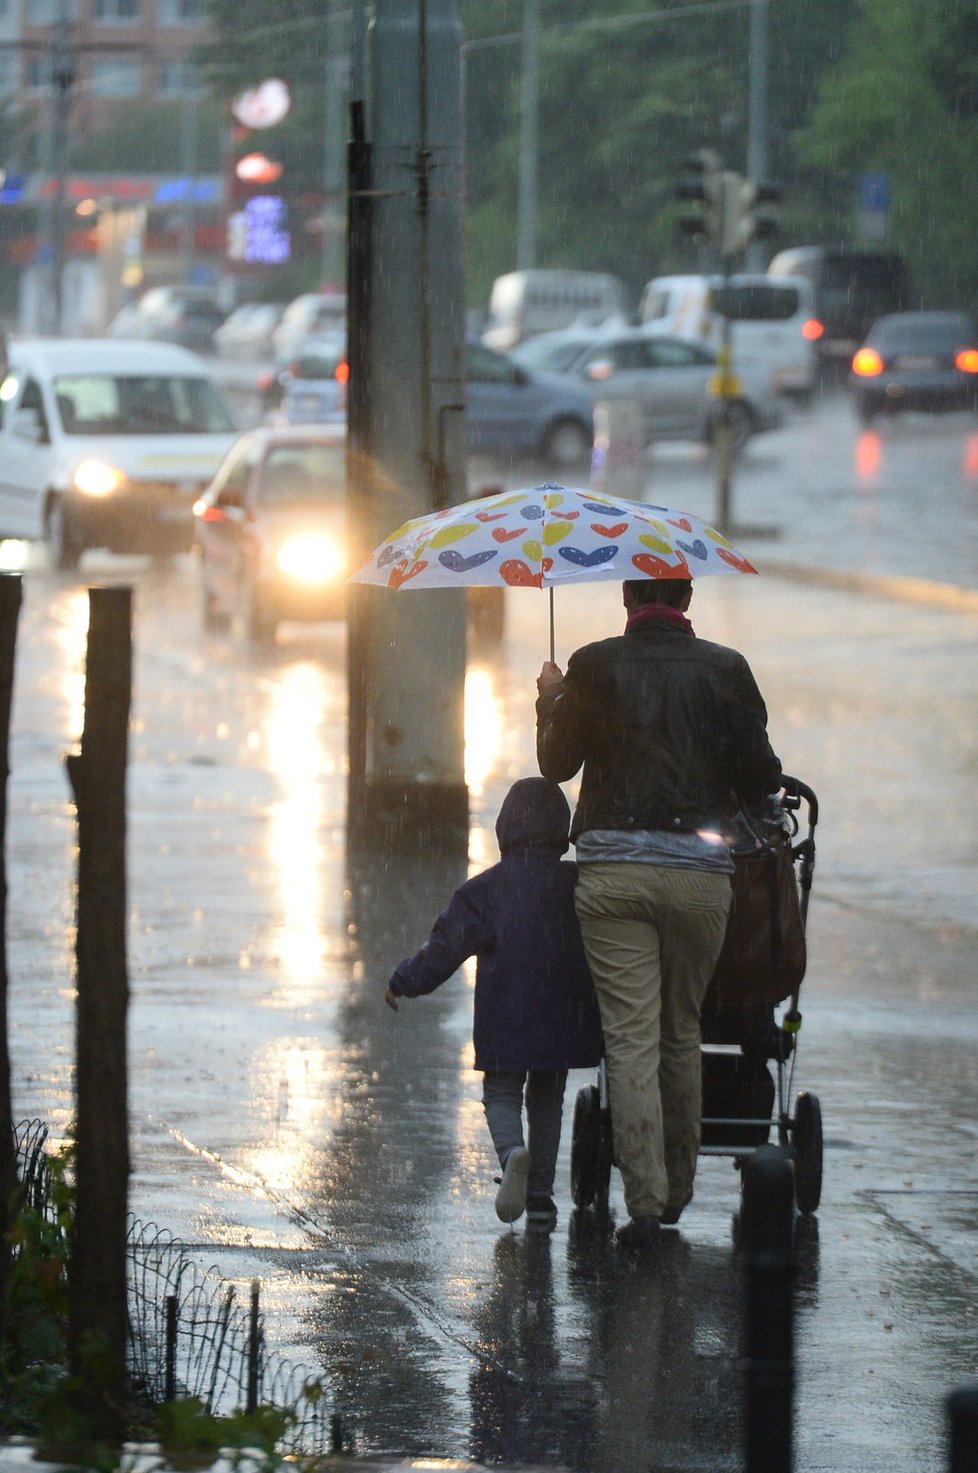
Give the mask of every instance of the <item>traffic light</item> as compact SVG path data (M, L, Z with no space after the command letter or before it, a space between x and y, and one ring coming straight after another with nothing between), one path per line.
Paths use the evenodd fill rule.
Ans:
M724 255L732 255L745 248L752 240L770 237L779 229L778 208L783 193L780 186L764 182L758 182L731 172L723 174L723 195L721 248Z
M722 237L723 205L723 175L719 157L710 149L701 149L685 162L692 176L683 180L676 186L676 198L693 207L679 218L679 227L685 235L703 239L712 244L719 245Z

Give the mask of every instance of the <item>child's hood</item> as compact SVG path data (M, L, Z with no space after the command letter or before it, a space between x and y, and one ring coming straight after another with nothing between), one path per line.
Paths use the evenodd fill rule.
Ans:
M553 850L559 856L569 848L570 809L562 790L555 784L541 777L532 777L517 781L509 791L500 809L495 828L501 854L505 855L515 849L531 846Z

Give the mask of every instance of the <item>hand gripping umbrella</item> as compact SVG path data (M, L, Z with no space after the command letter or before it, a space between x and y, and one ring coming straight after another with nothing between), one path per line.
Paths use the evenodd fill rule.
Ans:
M723 535L692 514L551 483L527 489L497 493L412 519L384 538L363 567L347 581L396 589L476 586L547 587L550 591L550 659L554 658L554 588L587 581L635 579L694 578L712 574L756 573L756 569Z

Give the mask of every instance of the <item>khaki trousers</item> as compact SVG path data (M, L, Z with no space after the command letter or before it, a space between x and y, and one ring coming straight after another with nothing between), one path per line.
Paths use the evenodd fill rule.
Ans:
M729 875L643 863L598 862L581 865L574 898L585 948L596 989L604 1032L615 1159L622 1178L626 1206L630 1216L660 1216L666 1207L679 1208L692 1193L700 1137L701 1105L700 1007L723 941L731 894Z

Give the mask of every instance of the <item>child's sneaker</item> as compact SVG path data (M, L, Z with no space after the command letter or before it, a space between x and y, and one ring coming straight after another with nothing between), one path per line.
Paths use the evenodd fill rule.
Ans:
M550 1233L556 1228L558 1214L556 1206L552 1198L544 1195L530 1194L527 1198L526 1208L527 1224L527 1231L542 1233Z
M496 1214L501 1221L508 1223L514 1222L523 1215L526 1207L526 1189L530 1163L529 1151L524 1147L517 1147L512 1150L507 1157L495 1203Z

